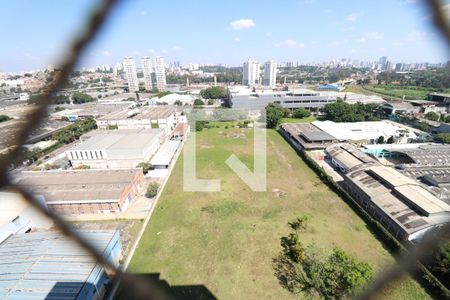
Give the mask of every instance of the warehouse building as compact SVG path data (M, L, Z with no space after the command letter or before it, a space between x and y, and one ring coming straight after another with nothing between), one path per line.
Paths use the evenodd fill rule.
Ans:
M156 169L168 169L174 160L175 156L178 151L179 148L180 150L181 141L175 140L167 140L161 147L152 159L150 160L150 164Z
M315 150L324 149L330 145L337 142L347 142L361 145L370 144L376 144L381 136L385 142L391 138L395 144L404 144L427 139L427 134L421 131L402 124L386 120L380 121L358 122L336 122L328 121L316 121L309 123L299 123L281 124L279 129L282 134L293 142L298 149Z
M406 176L393 168L381 165L377 160L371 157L350 144L333 144L326 149L327 158L331 163L342 175L344 179L343 186L352 197L375 219L379 222L399 240L419 240L426 231L437 228L450 221L450 206L436 197L420 183Z
M97 170L44 171L29 171L20 173L15 179L17 183L28 189L36 196L44 199L49 208L62 214L70 215L124 212L132 202L136 196L142 192L144 181L144 177L142 169L137 168L135 169Z
M256 90L241 86L236 86L228 88L228 98L226 103L228 107L239 109L254 109L256 110L263 109L270 104L278 104L285 108L293 109L300 108L305 108L314 111L321 111L326 104L337 102L337 97L334 95L325 95L315 91L303 89L288 91L276 91L264 89L265 90Z
M450 204L450 145L440 144L410 144L406 145L385 145L385 148L380 145L375 145L367 146L365 151L379 158L387 160L391 164L395 166L398 171L415 180L420 181L428 186L437 197L442 200Z
M0 263L0 299L49 299L82 300L97 300L103 298L107 286L110 280L104 267L97 263L95 259L75 242L58 231L47 231L13 235L0 244L0 252L1 256ZM112 264L118 267L122 254L119 232L115 231L101 231L99 232L80 232L84 239L95 246Z
M164 129L165 134L171 134L175 127L177 122L177 117L176 108L172 106L145 106L138 109L128 110L128 109L115 112L109 114L101 117L96 120L99 129L117 128L120 129L136 129L143 128L147 129L156 128Z
M318 128L310 123L289 123L285 124L281 124L279 128L280 131L283 135L294 143L297 149L315 150L324 149L328 146L337 141L334 137Z
M135 168L139 163L148 161L156 152L159 148L164 136L164 129L140 129L97 131L87 134L81 138L82 142L66 152L69 159L73 167L88 166L92 168Z

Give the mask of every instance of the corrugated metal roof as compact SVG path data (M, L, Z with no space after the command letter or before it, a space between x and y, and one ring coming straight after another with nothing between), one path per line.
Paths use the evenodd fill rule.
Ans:
M169 140L164 143L155 155L151 160L150 163L155 166L158 165L169 165L173 158L181 142L179 141L175 141Z
M102 269L90 255L73 241L56 231L50 232L37 232L12 236L0 244L0 299L75 299L85 284L97 277L89 276L94 272L100 272ZM82 235L100 251L104 253L110 244L119 238L119 233L115 231L102 231L100 232L81 232ZM88 283L95 284L95 282Z

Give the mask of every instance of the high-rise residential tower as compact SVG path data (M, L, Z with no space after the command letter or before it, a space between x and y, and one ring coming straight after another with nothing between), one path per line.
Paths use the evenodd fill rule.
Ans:
M259 81L260 73L260 66L258 62L254 59L248 59L248 61L244 62L243 67L243 76L242 85L252 85L260 83Z
M152 74L152 66L150 57L149 57L145 56L147 57L142 57L142 65L144 80L144 85L146 90L149 91L153 89Z
M123 67L125 72L129 90L129 92L135 92L139 91L139 82L137 76L135 61L133 57L126 57L123 62Z
M154 67L156 82L156 87L160 90L165 90L166 84L166 80L165 67L164 58L156 55L155 60Z
M268 60L264 65L264 79L263 83L265 86L274 87L276 84L277 63L273 60Z

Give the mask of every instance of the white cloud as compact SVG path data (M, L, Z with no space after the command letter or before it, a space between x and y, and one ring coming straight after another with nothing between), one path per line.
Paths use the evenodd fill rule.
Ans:
M238 37L235 37L234 40L235 42L239 42L242 40Z
M108 57L112 56L112 53L110 51L106 50L105 49L102 53L102 55Z
M288 40L285 40L276 44L277 47L281 47L290 48L299 49L304 48L305 45L296 41L291 39L286 39Z
M383 38L383 35L379 32L373 31L375 32L369 32L365 34L365 35L361 37L356 40L359 43L364 43L370 40L379 40Z
M375 32L368 32L366 35L367 38L371 40L379 40L383 38L383 35L379 32L373 31Z
M270 37L272 35L271 32L266 32L265 35L266 37Z
M417 0L404 0L403 3L404 4L413 4L417 3Z
M333 12L333 10L331 9L326 9L322 11L324 12L322 13L328 14Z
M148 52L151 54L155 54L156 52L157 51L151 48L147 50L149 51Z
M233 21L230 24L233 29L236 30L244 29L248 29L256 26L256 23L251 19L241 19Z
M408 34L406 40L410 42L416 42L421 40L428 35L427 32L417 31L413 31Z
M147 15L147 11L143 10L145 11L141 11L140 14L143 16Z
M397 47L399 47L403 45L403 43L396 41L398 42L394 42L393 41L392 46Z
M338 47L344 44L347 44L349 41L346 39L342 40L331 41L330 43L328 43L329 48L330 47Z
M180 51L184 49L180 46L176 45L177 46L173 46L172 49L174 51Z
M359 17L361 17L362 14L360 13L352 13L348 15L347 14L346 20L352 22L356 21Z

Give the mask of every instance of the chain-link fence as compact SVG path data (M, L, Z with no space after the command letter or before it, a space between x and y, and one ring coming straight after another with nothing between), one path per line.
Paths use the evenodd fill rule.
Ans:
M79 61L87 47L95 37L99 35L106 21L111 14L112 10L116 8L120 0L103 0L93 11L90 16L86 18L85 27L77 38L72 42L67 54L58 67L59 71L54 81L48 84L40 103L34 107L27 117L27 121L16 136L15 145L0 161L0 189L6 188L15 191L48 218L52 219L54 223L61 232L75 241L91 255L97 262L105 267L109 276L116 282L120 281L122 288L126 290L128 295L136 299L165 299L169 298L165 292L154 283L139 276L128 273L109 262L91 243L86 240L67 222L57 213L42 206L29 191L18 185L12 183L8 175L8 171L11 165L20 163L24 160L22 148L31 131L36 128L45 117L47 109L51 102L52 96L68 82L69 76ZM424 263L431 259L431 254L435 252L443 242L450 240L450 223L437 232L427 235L420 244L409 248L397 259L395 264L388 270L382 273L357 299L370 299L375 297L377 293L393 281L399 278L407 272L414 272L424 268L420 262ZM449 19L445 14L442 1L438 0L424 0L432 13L434 24L447 42L450 50L450 30Z

